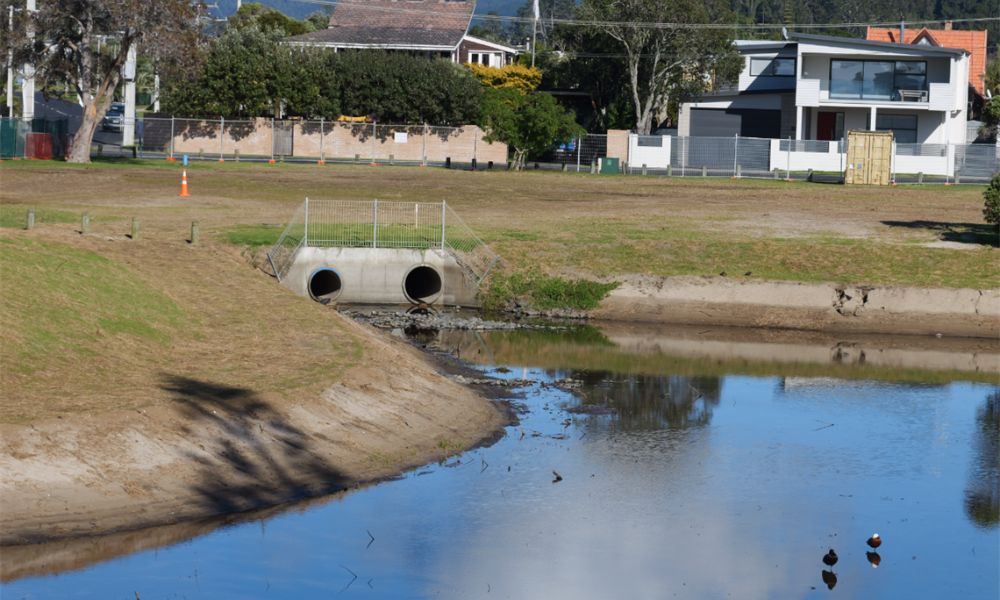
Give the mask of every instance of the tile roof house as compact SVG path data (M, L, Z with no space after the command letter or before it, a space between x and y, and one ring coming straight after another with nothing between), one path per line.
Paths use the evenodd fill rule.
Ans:
M969 53L969 84L980 97L984 96L988 48L987 31L959 30L952 29L950 22L946 22L943 30L934 30L925 28L903 31L902 43L907 44L927 45L947 48L962 49ZM867 27L866 40L900 44L900 28L889 28Z
M408 52L449 59L455 62L471 62L473 51L477 62L498 66L509 63L516 53L516 49L472 38L467 35L475 7L475 0L340 0L333 9L327 29L288 38L290 44L331 48L335 50L360 49L376 49ZM498 57L485 56L483 52L497 53Z

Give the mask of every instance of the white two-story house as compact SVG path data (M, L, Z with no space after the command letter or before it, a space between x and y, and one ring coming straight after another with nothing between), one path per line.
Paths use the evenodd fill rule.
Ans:
M966 51L925 45L900 44L807 34L790 34L785 41L740 41L734 42L745 62L736 87L707 94L680 107L679 136L731 136L781 138L804 140L841 140L850 129L893 130L896 143L966 144L969 56Z

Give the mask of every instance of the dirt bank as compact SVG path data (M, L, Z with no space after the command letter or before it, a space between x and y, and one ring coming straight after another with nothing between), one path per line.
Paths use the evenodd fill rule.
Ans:
M506 420L501 409L435 371L428 361L410 346L346 321L344 325L365 339L368 362L350 369L337 384L317 397L290 403L247 390L174 377L162 383L173 396L173 403L140 410L113 412L0 427L0 499L0 545L20 544L167 524L268 506L384 478L465 448L493 434Z
M1000 334L1000 289L930 289L899 287L871 287L740 280L718 277L680 277L658 278L637 276L626 280L604 300L592 316L607 320L754 327L768 327L816 331L932 335L995 338Z

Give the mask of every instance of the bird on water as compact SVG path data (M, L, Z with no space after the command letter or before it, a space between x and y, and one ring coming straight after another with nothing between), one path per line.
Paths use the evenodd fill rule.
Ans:
M873 549L877 549L882 543L882 541L878 533L874 533L867 541L867 545Z
M823 563L832 568L838 561L838 557L835 551L831 548L827 554L822 558Z

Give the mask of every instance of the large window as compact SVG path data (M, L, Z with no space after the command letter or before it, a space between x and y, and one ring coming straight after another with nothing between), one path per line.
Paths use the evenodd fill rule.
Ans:
M795 58L759 58L751 57L750 72L750 76L770 76L791 77L795 76Z
M830 74L830 99L902 100L901 91L916 91L923 92L927 91L926 70L926 63L920 61L839 60L835 59L831 61Z
M878 114L876 120L876 130L883 131L892 131L894 134L894 140L898 143L917 143L917 115L906 115Z

